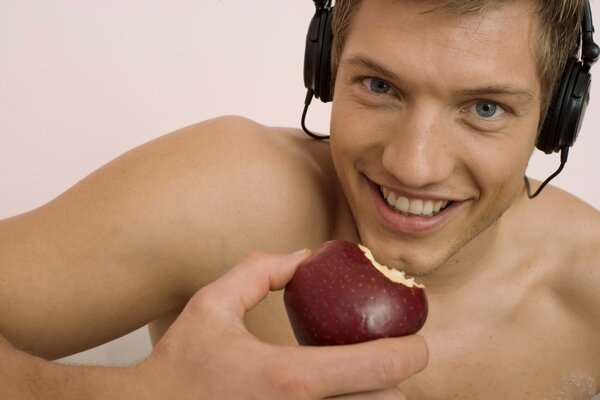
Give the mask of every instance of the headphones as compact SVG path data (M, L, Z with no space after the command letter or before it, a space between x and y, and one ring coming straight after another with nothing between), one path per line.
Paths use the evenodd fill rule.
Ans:
M594 42L593 37L594 30L590 2L586 0L582 25L581 61L572 55L568 58L561 78L558 84L538 138L536 145L538 149L548 154L573 146L578 135L589 100L589 92L591 84L591 77L590 68L600 55L600 47Z
M331 85L331 49L333 36L332 29L332 21L333 7L331 7L331 0L322 1L314 0L316 11L310 23L306 39L305 55L304 62L304 77L305 87L313 92L315 97L326 103L332 100Z
M561 78L554 94L536 144L537 148L547 154L561 151L561 158L566 162L566 150L573 145L578 135L589 100L589 94L591 83L590 67L600 57L600 47L594 42L593 37L594 30L590 2L586 0L582 25L581 60L573 56L568 58ZM304 122L308 106L313 96L326 103L332 100L333 95L331 85L331 49L333 36L332 29L332 18L333 8L330 0L314 0L316 11L310 23L306 40L304 67L304 80L305 86L308 90L301 122L305 132L312 137L319 139L326 139L330 136L316 135L307 129Z

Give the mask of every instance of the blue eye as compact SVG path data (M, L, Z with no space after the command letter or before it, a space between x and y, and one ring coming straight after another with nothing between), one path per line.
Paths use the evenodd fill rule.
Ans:
M493 117L497 117L505 112L500 106L493 102L489 101L478 101L475 105L475 110L478 115L483 118L487 118L488 119Z
M390 85L385 81L380 79L374 78L364 78L363 83L371 92L379 94L387 94L391 89Z

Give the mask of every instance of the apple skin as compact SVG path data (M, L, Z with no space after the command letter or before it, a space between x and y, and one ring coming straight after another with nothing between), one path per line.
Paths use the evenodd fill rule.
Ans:
M376 268L356 244L340 240L333 240L324 243L313 256L301 264L284 290L284 303L295 337L300 345L339 345L357 343L387 337L398 337L415 333L424 325L428 311L428 304L425 292L422 288L408 286L391 280Z

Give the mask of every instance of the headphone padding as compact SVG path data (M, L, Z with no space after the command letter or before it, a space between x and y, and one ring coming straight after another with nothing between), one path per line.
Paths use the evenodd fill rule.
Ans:
M319 27L322 13L317 13L312 17L307 34L304 59L304 81L306 89L311 89L316 92L318 89L316 83L318 73L320 52L321 53L319 41Z
M577 58L570 56L567 61L557 88L547 112L543 125L536 144L537 148L547 154L554 152L559 150L560 136L559 124L561 123L561 116L565 108L565 104L571 98L569 88L572 88L574 84L574 79L573 75L577 72L578 68L574 68L578 63Z
M312 18L309 27L306 39L306 43L304 59L304 82L306 88L312 90L314 96L324 102L331 101L331 68L330 64L331 56L332 28L332 17L333 7L328 8L318 9Z
M325 18L322 35L321 46L321 50L319 70L319 97L322 102L328 102L332 100L331 85L331 51L333 35L332 30L332 21L333 7L323 12L326 14L322 17Z
M589 100L589 91L591 83L591 76L588 71L584 66L583 63L578 61L573 67L573 70L567 91L568 98L565 98L562 108L560 120L557 127L558 137L558 141L554 143L556 151L566 146L571 147L575 142L578 135Z

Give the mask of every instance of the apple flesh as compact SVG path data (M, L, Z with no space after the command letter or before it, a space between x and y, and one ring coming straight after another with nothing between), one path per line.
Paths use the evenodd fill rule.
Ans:
M314 255L299 266L294 276L285 288L284 301L288 316L297 341L302 345L338 345L356 343L387 337L397 337L415 333L424 325L428 311L428 303L423 286L416 284L412 278L406 278L402 272L390 269L376 262L369 250L361 246L342 240L333 240L325 243L316 251Z

